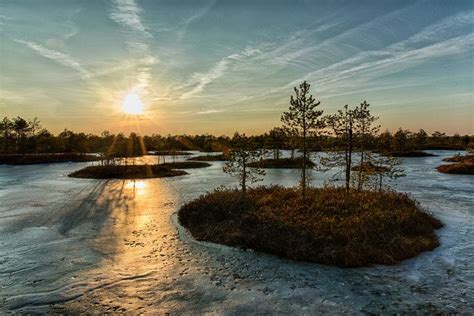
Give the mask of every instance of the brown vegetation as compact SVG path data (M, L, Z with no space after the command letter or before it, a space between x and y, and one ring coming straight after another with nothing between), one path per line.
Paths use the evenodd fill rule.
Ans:
M435 249L439 244L435 231L442 226L441 222L423 211L417 203L405 194L390 192L351 192L347 195L343 188L308 189L305 203L297 189L274 187L260 187L248 190L246 200L242 202L240 191L234 190L218 190L203 196L183 206L178 213L181 224L187 228L196 239L260 251L295 260L313 261L324 264L348 267L368 266L374 264L394 264L402 260L413 257L423 251Z
M470 163L474 164L474 154L463 155L457 154L459 155L451 156L453 157L444 158L443 161L450 162L466 163Z
M151 178L172 177L188 174L184 171L180 170L172 170L171 168L158 165L103 165L99 166L90 166L74 172L68 175L69 177L82 178L107 179L138 179Z
M452 164L445 164L441 165L436 168L439 172L451 174L457 174L474 175L474 155L470 154L464 156L458 155L451 157L443 159L443 161L452 162L456 162Z

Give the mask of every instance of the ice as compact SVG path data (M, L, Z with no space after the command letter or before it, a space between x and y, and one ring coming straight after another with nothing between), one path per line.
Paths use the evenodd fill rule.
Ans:
M175 178L128 181L115 180L105 181L67 178L67 174L89 164L81 163L23 166L0 166L0 312L116 312L240 314L272 313L293 314L396 313L471 313L474 308L474 176L440 174L434 168L441 163L442 158L454 155L454 151L433 151L437 157L405 158L402 166L408 176L397 180L396 189L410 193L427 210L443 221L446 226L437 232L441 242L440 247L394 266L381 266L353 269L344 269L303 262L295 262L257 253L196 241L176 222L176 212L181 205L221 185L235 186L237 181L222 172L222 162L215 162L208 168L189 170L189 175ZM289 186L297 184L298 170L268 170L264 184L278 183ZM329 175L315 171L314 183L319 186ZM147 157L142 160L154 161L157 157Z

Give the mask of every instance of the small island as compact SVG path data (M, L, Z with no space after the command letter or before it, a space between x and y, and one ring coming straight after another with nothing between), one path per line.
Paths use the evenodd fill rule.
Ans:
M405 259L413 257L421 252L434 249L440 244L434 231L442 226L441 222L427 213L413 200L403 193L387 192L352 191L349 195L341 188L314 188L308 189L306 201L302 202L300 193L297 189L273 186L248 189L246 201L241 201L241 191L229 189L221 189L205 195L183 206L178 213L179 221L197 240L206 241L267 253L290 259L308 261L344 267L353 267L368 266L375 264L395 264Z
M158 178L179 176L188 174L187 172L180 170L174 170L168 167L160 165L100 165L96 166L89 166L74 172L68 175L69 177L80 178L105 179L135 179Z
M281 169L285 168L292 169L301 169L303 164L303 160L302 156L297 158L290 158L268 159L264 159L247 164L250 167L267 169ZM309 168L316 166L310 159L306 159L306 166Z
M191 161L227 161L228 159L228 157L224 154L219 154L215 155L202 155L194 157L189 158L188 160Z
M474 154L469 154L464 156L460 155L455 155L455 156L443 159L443 161L450 162L454 162L451 164L445 164L441 165L436 168L439 172L450 174L455 174L474 175Z

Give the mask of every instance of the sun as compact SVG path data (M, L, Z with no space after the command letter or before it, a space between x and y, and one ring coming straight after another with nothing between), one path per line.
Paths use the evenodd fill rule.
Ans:
M140 98L139 94L135 93L136 92L131 92L123 99L122 106L122 111L128 114L135 115L139 115L143 114L143 104Z

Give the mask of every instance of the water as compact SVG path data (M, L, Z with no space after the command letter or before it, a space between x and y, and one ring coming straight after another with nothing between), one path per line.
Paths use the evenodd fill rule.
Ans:
M396 190L408 192L426 209L447 225L438 232L442 246L395 266L379 266L367 268L343 269L302 262L294 262L256 253L195 241L176 223L176 212L181 205L220 185L235 186L237 181L222 172L222 162L212 162L210 168L187 170L190 174L182 177L133 181L112 180L106 181L68 178L67 174L90 164L80 163L20 166L0 166L0 312L116 312L181 313L186 312L228 314L282 313L301 314L383 313L388 310L395 312L425 314L440 312L470 314L474 308L474 176L439 174L434 168L441 163L442 158L456 154L451 151L434 151L439 157L405 158L402 164L407 176L398 180ZM268 170L263 184L277 183L289 186L297 184L298 170ZM316 171L313 176L315 185L321 184L328 175ZM157 157L148 157L143 160L154 161Z

